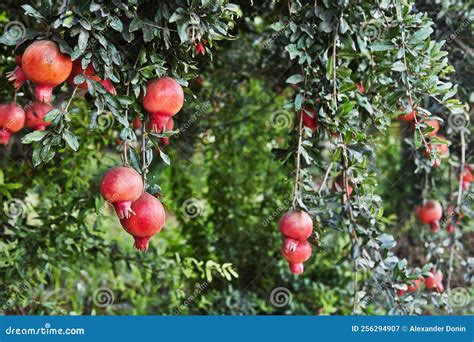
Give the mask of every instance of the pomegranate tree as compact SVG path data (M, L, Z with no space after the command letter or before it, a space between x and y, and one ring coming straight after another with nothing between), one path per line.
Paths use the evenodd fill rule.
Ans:
M147 83L146 89L146 93L143 99L143 106L150 115L153 130L157 132L162 132L170 118L180 111L184 103L184 93L182 88L177 81L169 77L163 77L159 78L156 78Z
M69 56L60 52L59 48L56 42L45 40L41 40L33 43L27 47L23 54L22 61L22 69L24 74L27 79L35 84L35 96L37 100L48 103L51 102L53 88L63 83L70 75L72 68L72 62Z
M115 167L107 171L102 180L100 186L100 191L105 200L114 205L117 214L120 219L128 218L134 213L132 207L132 202L136 201L141 195L143 191L143 182L139 173L132 168L123 166Z
M131 204L131 209L135 214L122 219L121 218L121 223L124 229L131 235L132 235L135 241L134 247L141 251L146 251L148 248L149 240L162 229L165 223L166 215L162 204L157 198L145 192L135 201Z
M9 103L0 105L0 144L6 145L8 142L12 134L21 130L25 123L25 112L21 107L14 103Z

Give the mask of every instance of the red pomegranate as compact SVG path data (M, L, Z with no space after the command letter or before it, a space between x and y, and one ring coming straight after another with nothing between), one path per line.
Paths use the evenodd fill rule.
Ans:
M343 192L344 185L343 184L343 178L342 174L341 174L337 176L333 182L332 188L333 192ZM353 188L350 181L348 181L347 190L347 195L350 197L353 191Z
M165 127L165 131L173 130L174 128L174 120L171 118L170 118ZM169 138L161 138L160 140L164 146L169 145L170 141L169 142Z
M94 69L91 64L87 65L85 72L82 67L81 60L75 60L73 63L71 72L68 78L67 77L67 82L70 86L74 87L76 86L74 83L74 79L77 75L84 74L88 78L96 81L100 81L101 79L96 74ZM87 82L85 81L79 85L78 86L79 89L86 90L88 89Z
M36 85L35 91L36 100L49 103L51 101L53 88L64 82L70 74L72 69L72 63L71 59L68 55L61 53L56 42L46 40L37 41L28 46L24 52L22 59L22 67L25 77Z
M23 109L19 106L14 103L9 103L0 105L0 144L6 145L11 137L11 134L20 131L24 127L25 121L25 113Z
M14 86L17 90L21 87L26 80L25 76L22 69L22 55L16 55L15 58L17 65L13 71L6 73L6 74L8 81L13 82Z
M138 117L136 117L132 123L132 126L133 130L136 130L142 127L142 122L140 118Z
M398 290L398 294L399 296L403 296L407 291L410 292L415 292L419 290L420 285L424 282L424 278L420 276L419 278L411 281L412 285L408 285L407 290Z
M146 89L146 94L143 98L143 106L148 113L150 113L152 126L154 131L159 132L163 131L168 120L174 115L180 111L184 103L184 93L182 88L177 81L169 77L162 77L160 78L155 78L148 83Z
M436 271L437 270L433 269L430 272L430 276L425 277L425 284L427 289L432 289L438 292L442 292L444 291L444 287L442 283L443 278L443 274L440 270Z
M363 84L359 83L355 83L355 84L357 88L360 93L365 93L366 90Z
M466 166L463 171L462 176L461 183L462 181L462 188L465 192L468 188L469 189L470 184L473 180L473 178L470 166Z
M36 101L26 110L26 119L25 126L26 126L34 130L46 130L44 129L52 123L50 122L44 122L43 119L47 113L54 108L49 104L38 101Z
M436 232L440 229L439 221L442 217L443 213L441 204L435 200L430 200L425 203L417 207L416 211L416 215L421 222L430 225L432 232Z
M308 239L311 235L313 231L313 222L309 214L304 211L300 210L292 210L283 215L279 223L279 228L282 235L290 242L286 247L288 252L294 252L296 248L299 241L304 241ZM296 242L290 241L292 240L296 240Z
M415 115L417 115L417 111L415 110L413 110L409 112L408 113L404 111L399 115L398 114L398 119L402 121L409 122L413 121L415 119Z
M318 116L317 111L313 109L308 109L306 108L300 111L300 118L302 114L303 116L303 122L304 126L308 127L312 132L315 132L319 127Z
M161 230L165 223L166 215L163 206L159 200L153 196L147 193L143 193L136 201L132 203L131 208L135 214L127 218L121 220L121 224L126 231L134 237L135 242L134 247L141 251L145 251L148 249L148 245L150 238Z
M293 274L298 275L303 273L304 269L303 263L308 260L311 256L312 252L312 248L310 243L306 241L299 241L299 242L296 248L292 253L287 248L288 243L286 238L281 249L284 256L289 262L290 270Z
M456 225L454 223L450 223L447 227L447 231L449 234L453 234L455 231Z
M131 206L132 202L136 201L141 195L143 191L143 182L139 173L132 168L123 166L115 167L107 171L102 180L100 186L100 191L105 200L113 204L117 214L120 219L129 218L133 212Z
M440 129L440 125L439 121L434 119L429 119L431 120L427 120L424 122L428 127L432 127L434 129L428 133L426 134L430 136L435 136L438 132Z

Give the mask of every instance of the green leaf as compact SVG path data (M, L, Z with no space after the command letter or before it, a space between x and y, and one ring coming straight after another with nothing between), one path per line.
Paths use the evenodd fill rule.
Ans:
M369 45L369 49L370 49L373 51L387 51L395 49L396 47L394 44L389 41L385 41L382 40L378 41Z
M66 129L63 133L63 138L69 146L73 151L77 151L79 147L79 143L76 136L74 134L67 130Z
M166 154L161 150L160 151L160 156L164 163L168 165L170 165L170 159L168 155Z
M416 44L421 42L425 40L430 36L433 31L434 30L430 27L423 27L417 31L409 38L408 43L411 44Z
M58 116L62 114L61 110L57 109L53 109L47 113L44 118L43 121L48 122L54 121Z
M394 62L391 68L392 70L400 72L407 70L407 68L405 64L401 61Z
M286 83L292 84L296 84L301 82L304 81L304 77L302 75L298 74L294 74L286 79Z
M414 134L414 140L415 146L418 150L422 145L423 143L423 139L418 129L415 129Z
M22 138L22 143L25 144L30 144L30 143L42 140L46 135L49 132L47 131L35 131L26 135Z
M114 16L113 16L111 20L110 25L113 29L119 32L122 32L123 30L123 25L121 21L118 17Z

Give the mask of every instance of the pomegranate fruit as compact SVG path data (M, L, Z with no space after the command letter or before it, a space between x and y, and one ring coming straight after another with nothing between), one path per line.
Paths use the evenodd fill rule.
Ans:
M289 262L290 270L293 274L298 275L304 273L304 268L303 263L308 260L311 256L312 252L312 248L310 243L306 241L299 241L299 242L296 248L293 252L290 252L287 247L288 243L286 238L281 249L284 256Z
M357 88L360 93L365 93L366 90L363 84L359 83L355 83L355 84Z
M25 76L22 69L22 55L16 55L15 58L17 65L13 71L6 73L6 74L8 81L9 81L13 82L14 86L17 90L23 85L26 80Z
M100 186L100 191L105 200L114 205L117 214L120 219L129 218L133 212L131 206L132 202L136 201L141 195L143 191L143 182L139 173L132 168L124 166L118 166L120 167L115 167L107 171L102 180Z
M48 103L51 101L53 88L64 82L70 74L72 69L72 62L69 56L60 52L59 48L56 42L45 40L37 41L28 46L24 52L22 59L22 66L23 72L26 78L35 84L35 96L37 100Z
M150 238L157 233L163 228L165 222L166 216L163 206L159 200L153 196L147 193L143 193L136 201L132 203L131 208L136 214L124 219L121 219L121 223L123 227L128 233L132 235L135 241L134 247L141 251L147 251Z
M49 122L44 122L43 119L47 113L54 108L49 104L38 101L36 101L26 110L26 120L25 125L30 128L34 130L46 130L44 129L52 123Z
M416 115L417 115L417 111L415 110L413 110L407 113L404 111L400 114L398 115L398 119L402 121L409 122L413 121L414 120Z
M456 225L454 223L450 223L447 227L447 231L449 234L453 234L455 231Z
M427 120L424 122L428 127L432 127L434 129L428 133L426 134L429 136L435 136L438 132L440 129L440 124L438 120L430 119L432 120Z
M436 232L440 229L439 221L441 218L443 213L441 204L435 200L430 200L425 203L417 207L416 211L416 215L421 222L430 225L432 232Z
M143 106L148 113L150 114L152 127L155 132L162 132L166 124L172 116L179 112L184 103L184 93L182 88L177 81L169 77L163 77L159 78L156 78L152 80L147 84L145 96L143 98Z
M341 174L337 176L333 182L332 188L333 192L343 192L343 178L342 174ZM351 183L349 180L347 187L347 195L350 197L353 191L353 188L350 183Z
M461 180L462 184L462 188L464 191L469 189L470 184L473 180L473 178L470 166L466 166L463 171Z
M316 110L312 109L306 109L306 108L300 111L300 117L303 116L303 124L304 126L309 128L312 132L314 132L319 128L318 115ZM309 112L310 114L307 113Z
M311 235L313 231L313 222L309 214L304 211L300 210L292 210L283 215L279 222L279 228L281 233L284 237L289 238L296 240L303 241L308 239ZM295 250L296 246L294 246L291 251Z
M171 117L168 122L167 122L165 127L165 131L172 130L174 129L174 121ZM169 138L161 138L160 141L165 145L169 145L170 141L169 142Z
M420 276L419 278L411 281L413 283L409 285L408 284L407 290L398 290L398 294L399 296L403 296L407 291L410 292L415 292L419 290L420 285L424 282L424 278Z
M433 269L430 272L430 276L425 277L425 284L427 289L431 289L436 291L438 292L442 292L444 291L444 287L442 283L443 278L443 274L440 270L436 271L437 270Z
M81 61L76 59L73 63L71 72L68 78L67 79L67 83L71 86L75 88L76 84L74 84L74 79L77 75L84 74L88 78L96 81L100 81L101 79L95 73L95 71L91 64L87 65L85 72L82 66ZM76 86L80 89L85 90L89 89L88 88L87 83L85 80L84 82Z
M132 126L133 130L136 130L142 127L142 122L140 118L138 116L137 119L136 117L132 123Z
M25 113L23 109L19 106L14 103L9 103L0 105L0 144L6 145L11 137L11 134L20 131L24 127L25 121Z

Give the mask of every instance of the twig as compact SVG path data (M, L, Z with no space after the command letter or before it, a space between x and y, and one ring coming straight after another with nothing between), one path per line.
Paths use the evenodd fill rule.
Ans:
M330 172L332 168L334 163L332 162L331 162L328 167L325 173L322 181L317 191L319 197L321 195L321 191L323 190L328 178Z

